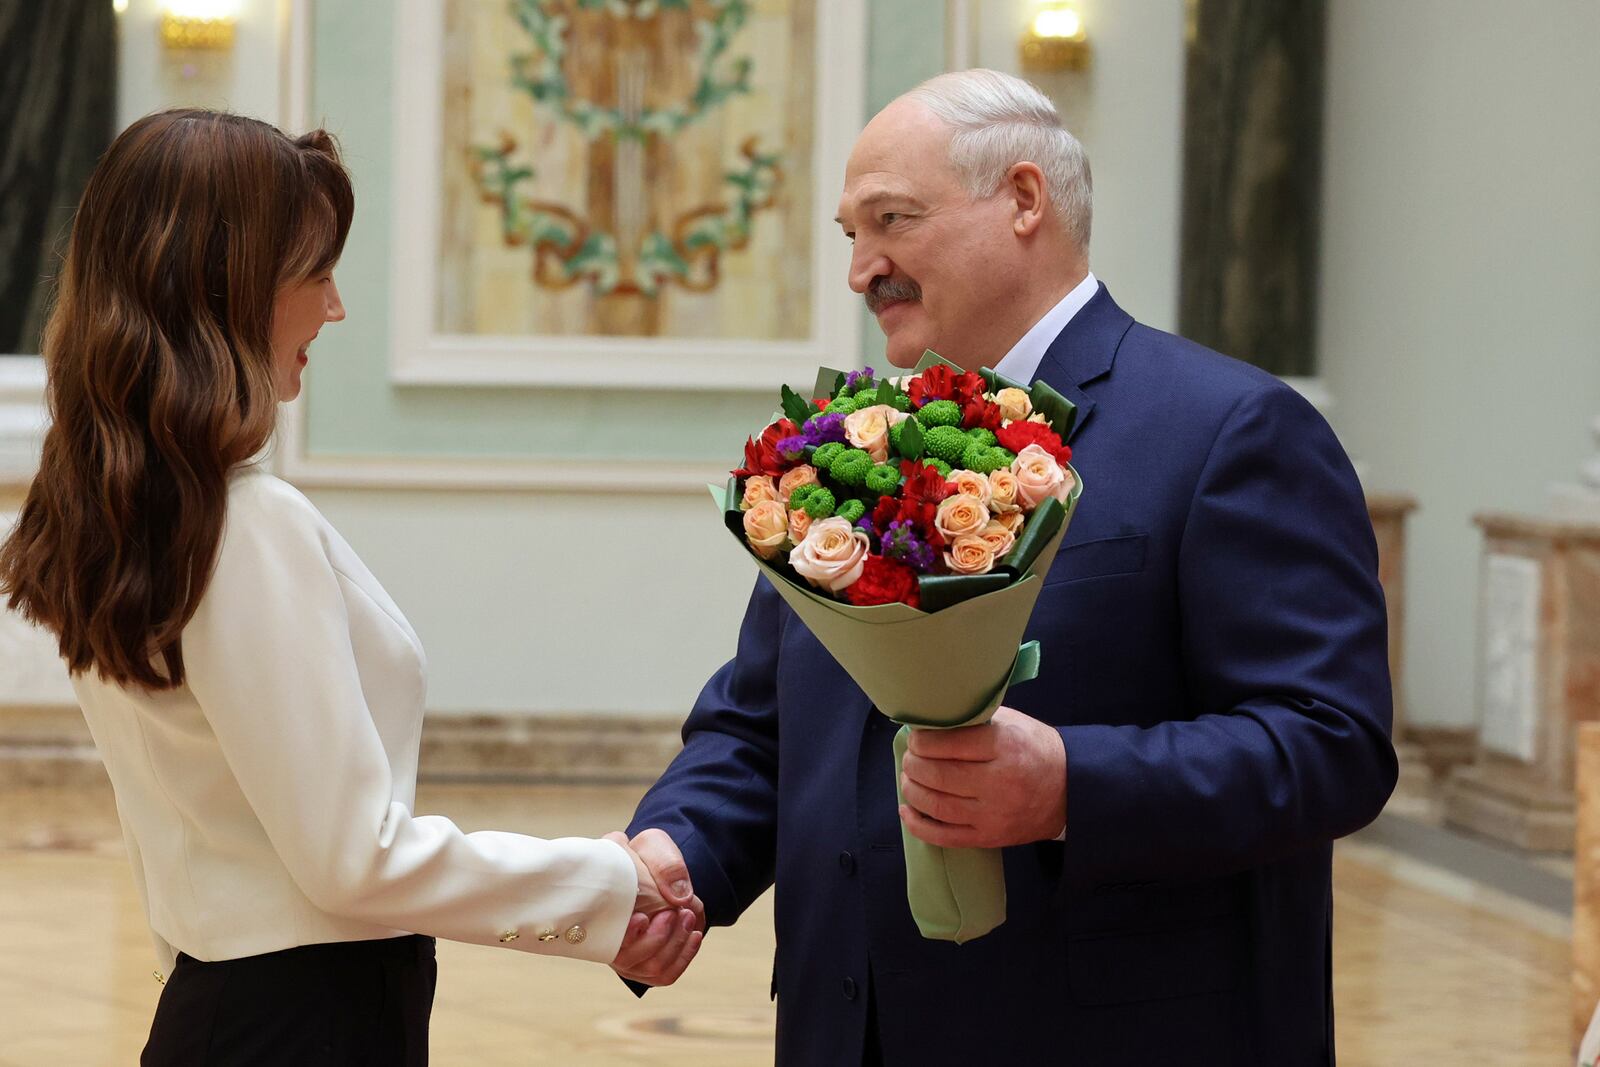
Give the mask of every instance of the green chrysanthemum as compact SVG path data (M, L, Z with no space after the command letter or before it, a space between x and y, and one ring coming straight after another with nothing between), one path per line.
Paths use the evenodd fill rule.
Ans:
M818 447L811 457L812 465L821 471L827 471L838 456L847 450L847 446L839 442L829 442Z
M864 483L867 490L880 496L892 494L898 487L900 483L900 473L896 467L886 464L880 464L873 467L867 472Z
M807 494L800 510L804 510L812 519L817 520L828 518L834 514L836 505L834 494L828 488L817 486L814 492ZM794 501L791 497L791 509Z
M823 487L815 483L807 483L792 490L786 505L791 510L803 510L806 500L814 493Z
M961 407L952 400L938 400L925 405L918 413L918 418L926 427L946 426L959 427L961 420Z
M959 427L946 425L937 425L928 429L925 434L925 448L926 454L950 464L955 464L961 462L966 451L973 443Z
M911 403L909 395L902 392L897 392L891 399L890 403L897 411L904 412L909 412L911 407Z
M850 397L842 394L829 403L823 411L828 414L849 414L854 412L857 406L856 401Z
M961 460L961 467L985 475L995 470L1009 467L1014 458L1013 454L997 446L985 446L975 441L966 448Z
M863 486L866 476L874 464L869 454L862 449L847 449L834 458L829 468L830 475L841 484L853 489Z
M966 431L968 437L985 447L990 447L998 444L998 439L994 432L986 428L979 427Z
M853 525L866 514L866 504L861 500L852 498L839 505L835 513L837 517L844 518Z

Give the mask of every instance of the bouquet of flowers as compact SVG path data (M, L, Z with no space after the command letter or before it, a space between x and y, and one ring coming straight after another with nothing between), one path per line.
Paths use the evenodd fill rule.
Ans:
M746 545L773 586L882 712L904 726L896 740L896 778L910 728L947 728L987 722L1011 685L1036 676L1038 643L1019 644L1042 583L1082 492L1067 440L1076 414L1074 405L1041 381L1027 388L987 371L965 372L930 352L910 377L880 379L870 368L848 373L822 369L811 400L783 387L781 414L745 447L744 463L725 486L712 488L730 530ZM999 850L937 848L904 833L911 909L923 936L961 942L983 935L1005 920L1004 880ZM930 661L953 665L938 672L917 671L906 665Z

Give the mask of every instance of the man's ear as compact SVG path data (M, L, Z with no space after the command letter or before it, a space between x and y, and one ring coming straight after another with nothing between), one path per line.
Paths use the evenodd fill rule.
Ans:
M1049 208L1049 193L1042 171L1033 162L1024 161L1011 165L1006 174L1007 192L1013 204L1013 231L1020 237L1030 236L1039 229Z

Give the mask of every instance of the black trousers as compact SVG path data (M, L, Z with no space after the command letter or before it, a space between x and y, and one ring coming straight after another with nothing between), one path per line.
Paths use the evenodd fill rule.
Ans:
M434 939L418 935L388 939L312 945L232 960L201 962L181 953L162 993L140 1063L145 1067L326 1067L425 1067L428 1061L428 1029L437 976Z

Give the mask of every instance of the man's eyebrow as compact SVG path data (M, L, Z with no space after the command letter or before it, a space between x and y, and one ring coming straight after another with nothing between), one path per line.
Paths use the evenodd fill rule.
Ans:
M893 200L906 202L913 205L920 206L920 202L912 194L890 190L881 190L868 194L859 201L856 206L863 209L871 207L881 202ZM834 221L842 226L846 225L841 217L836 216Z

